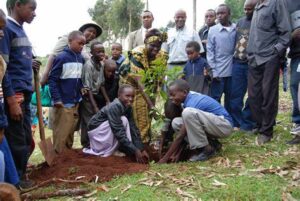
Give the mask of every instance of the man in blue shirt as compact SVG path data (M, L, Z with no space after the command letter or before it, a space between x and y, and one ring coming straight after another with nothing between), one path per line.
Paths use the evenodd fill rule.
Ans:
M228 113L217 101L210 97L202 94L191 91L187 82L183 80L179 79L170 84L169 89L169 97L172 102L177 105L181 105L182 103L184 109L182 113L182 117L175 118L172 122L172 126L174 130L179 132L179 137L175 140L166 154L160 161L160 163L168 162L169 158L176 150L179 146L182 140L187 136L190 149L197 153L191 157L189 161L204 161L214 156L219 149L221 145L217 139L227 137L232 133L233 128L233 124L231 116Z
M229 103L231 92L231 84L232 66L232 62L234 51L235 44L236 32L235 24L230 22L230 9L226 4L221 4L217 10L217 16L219 23L216 25L210 28L208 35L207 52L207 60L212 70L213 74L213 81L211 85L211 96L219 102L221 101L222 94L225 93L225 107L230 113L230 107Z

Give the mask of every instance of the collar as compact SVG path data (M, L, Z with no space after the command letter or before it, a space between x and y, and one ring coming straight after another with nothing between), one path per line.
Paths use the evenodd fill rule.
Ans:
M200 61L201 57L199 54L199 57L193 60L190 60L187 62L192 63L198 63Z
M267 6L265 7L269 6L270 2L269 0L265 0L264 2L260 4L258 3L256 4L255 9L258 10L265 6Z
M123 62L125 59L125 57L121 54L119 58L116 60L114 61L119 64Z
M219 32L224 31L222 30L226 30L227 31L226 27L225 27L219 23L218 24L219 28ZM229 32L232 32L233 31L235 27L233 23L231 23L231 25L227 28L230 28Z
M175 27L176 32L179 31L184 31L186 29L186 25L182 26L184 27L178 29Z
M6 16L8 17L6 18L10 20L19 26L21 27L23 26L19 24L15 19L10 16Z

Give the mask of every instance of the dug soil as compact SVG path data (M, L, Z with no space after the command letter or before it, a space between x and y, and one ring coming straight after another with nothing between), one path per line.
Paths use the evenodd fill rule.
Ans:
M79 178L90 182L95 181L97 177L99 182L103 182L111 180L113 177L122 175L126 174L130 174L142 172L148 169L150 165L144 164L140 164L134 161L134 158L113 156L103 158L101 157L85 154L79 149L75 149L71 150L67 150L62 154L57 157L54 162L50 167L45 163L39 165L31 170L28 177L38 183L55 178L70 180L74 180ZM151 160L157 160L157 155L151 148L147 147L148 152L150 156Z

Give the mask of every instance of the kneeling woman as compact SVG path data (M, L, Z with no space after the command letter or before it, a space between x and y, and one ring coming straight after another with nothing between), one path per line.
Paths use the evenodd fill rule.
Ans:
M144 149L143 143L141 141L140 134L134 122L132 115L132 108L131 108L134 98L134 88L129 85L121 85L118 92L118 97L112 102L108 105L101 109L97 114L93 116L88 125L88 133L90 141L90 149L83 149L83 152L86 153L100 156L105 157L112 155L115 151L119 150L127 154L132 155L134 154L137 160L137 162L144 163L148 162L149 157L147 153Z

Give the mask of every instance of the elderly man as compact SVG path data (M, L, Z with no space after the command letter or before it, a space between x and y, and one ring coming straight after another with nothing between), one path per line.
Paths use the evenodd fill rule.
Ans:
M257 138L257 143L260 145L270 141L273 136L273 125L274 127L278 108L279 71L282 60L285 56L285 52L289 45L291 32L289 16L285 0L259 0L255 8L251 24L248 47L247 48L249 68L248 77L248 98L252 115L258 127L259 136Z
M225 95L225 106L226 110L230 113L230 106L231 86L232 64L233 56L235 47L236 31L236 25L230 22L231 11L229 7L225 4L220 4L217 9L217 16L219 23L216 25L210 28L208 35L207 52L207 60L212 70L213 74L213 81L211 85L211 97L221 103L221 98L224 93Z
M175 28L170 29L168 32L168 39L166 43L164 43L162 49L166 50L169 54L168 65L168 69L172 69L175 66L179 66L184 67L188 59L185 49L188 42L192 41L196 41L200 44L201 48L201 53L205 51L202 45L201 40L198 34L195 30L191 30L187 28L185 24L187 16L186 17L186 12L183 10L178 10L175 14Z
M154 18L152 12L151 12L147 10L144 10L141 16L142 24L143 24L141 28L137 30L130 33L129 32L128 39L128 50L131 50L136 47L144 44L144 41L146 33L152 28L152 24L154 20Z

